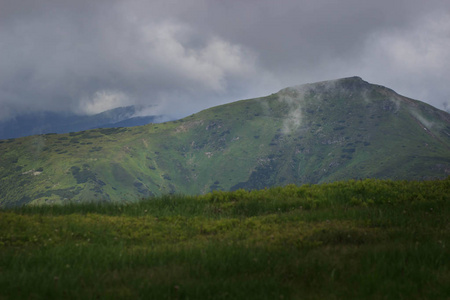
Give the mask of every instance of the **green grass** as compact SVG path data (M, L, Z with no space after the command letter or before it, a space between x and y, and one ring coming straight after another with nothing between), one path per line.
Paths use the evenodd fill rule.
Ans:
M105 204L93 203L44 206L27 206L0 211L0 299L447 299L450 294L450 222L450 178L438 181L392 181L370 180L340 182L318 185L289 186L255 191L215 192L201 196L166 196L125 204Z

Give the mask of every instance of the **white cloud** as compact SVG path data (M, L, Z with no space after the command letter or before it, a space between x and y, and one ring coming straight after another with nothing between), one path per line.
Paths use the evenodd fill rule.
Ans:
M398 92L417 99L422 100L442 109L450 97L450 86L448 82L450 75L450 13L439 12L428 15L417 21L415 25L408 28L377 32L371 35L367 40L363 54L361 73L366 74L364 78L380 84L388 84Z
M80 103L79 112L90 115L95 114L111 109L118 107L129 105L129 98L123 93L119 91L102 90L94 93L93 97L82 99Z
M419 25L406 31L405 29L392 32L385 32L374 35L371 45L377 51L391 64L393 68L399 68L408 72L417 73L427 72L436 73L440 73L449 67L448 64L450 57L450 18L450 14L444 14L440 16L430 16L422 21Z
M185 24L170 22L165 22L160 24L153 24L147 25L141 28L142 49L146 49L144 59L147 68L155 68L159 70L174 81L180 82L186 85L182 88L187 88L191 84L195 84L195 88L201 87L201 88L213 91L224 91L227 87L227 80L229 76L245 77L248 75L256 72L255 58L256 54L242 48L242 46L230 43L218 37L202 38L199 44L195 45L190 45L191 41L197 38L198 33Z

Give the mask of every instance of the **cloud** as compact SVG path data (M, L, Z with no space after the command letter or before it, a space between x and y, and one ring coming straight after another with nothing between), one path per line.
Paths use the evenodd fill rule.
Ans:
M80 105L80 113L82 113L90 115L95 114L118 107L125 106L131 104L127 96L121 92L106 90L98 91L90 98L85 98L81 100Z
M255 73L255 54L245 49L239 45L235 45L218 37L212 37L202 42L200 45L190 46L189 43L191 39L195 38L195 32L186 25L183 24L166 22L161 24L153 24L145 26L141 29L141 40L138 49L145 49L145 53L135 53L136 57L142 55L136 62L146 63L147 70L141 70L144 72L149 71L153 68L160 70L158 76L167 76L166 81L178 81L179 84L193 84L197 87L201 87L206 90L217 91L223 91L227 86L227 77L232 76L244 78Z
M367 39L361 64L361 72L366 74L371 79L381 84L390 84L396 87L396 91L410 97L422 100L442 109L450 102L450 86L446 83L450 77L450 33L450 12L436 12L420 18L413 26L396 30L375 32Z
M120 0L24 0L20 1L0 0L0 119L29 111L47 110L91 113L118 105L141 105L145 112L155 112L180 117L215 105L251 97L264 96L285 87L304 83L357 75L370 82L382 84L408 96L426 101L441 108L449 98L449 26L450 2L443 0L401 0L397 1L319 0L244 1Z
M0 29L0 50L3 54L0 58L0 103L3 108L0 118L15 112L42 110L71 110L80 113L92 113L122 105L160 106L167 109L161 113L182 116L221 102L231 101L229 88L240 94L246 94L247 85L254 82L254 78L263 78L265 72L257 67L257 54L243 46L224 39L214 34L205 35L185 23L171 19L149 20L130 16L104 6L105 11L87 11L88 16L79 17L88 6L81 5L79 13L56 8L56 14L40 11L47 17L29 16L21 21L5 24L4 30ZM180 111L174 112L179 107Z

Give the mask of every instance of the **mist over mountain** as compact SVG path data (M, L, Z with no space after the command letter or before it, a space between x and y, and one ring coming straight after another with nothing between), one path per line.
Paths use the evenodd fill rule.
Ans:
M80 131L97 128L124 127L140 126L145 124L157 122L163 119L162 116L136 116L139 110L134 106L128 106L126 107L120 107L97 114L91 115L79 115L72 113L61 113L46 111L24 114L15 117L15 118L0 122L0 139L5 139L22 137L39 134L56 133L66 133Z
M58 135L50 134L0 141L0 206L88 201L133 201L141 198L170 193L199 194L217 190L255 189L290 184L320 183L349 179L372 178L422 180L447 177L450 173L450 114L419 101L402 96L383 86L371 84L358 77L351 77L286 88L266 97L239 101L205 110L177 121L127 128L97 129Z

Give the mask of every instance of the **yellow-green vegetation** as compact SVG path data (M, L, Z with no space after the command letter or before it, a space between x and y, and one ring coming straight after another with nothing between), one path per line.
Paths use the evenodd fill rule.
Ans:
M373 180L351 181L317 185L289 186L255 191L214 192L201 196L166 196L125 204L102 204L96 203L25 207L0 210L0 299L446 299L450 293L450 179L432 181L391 181Z

